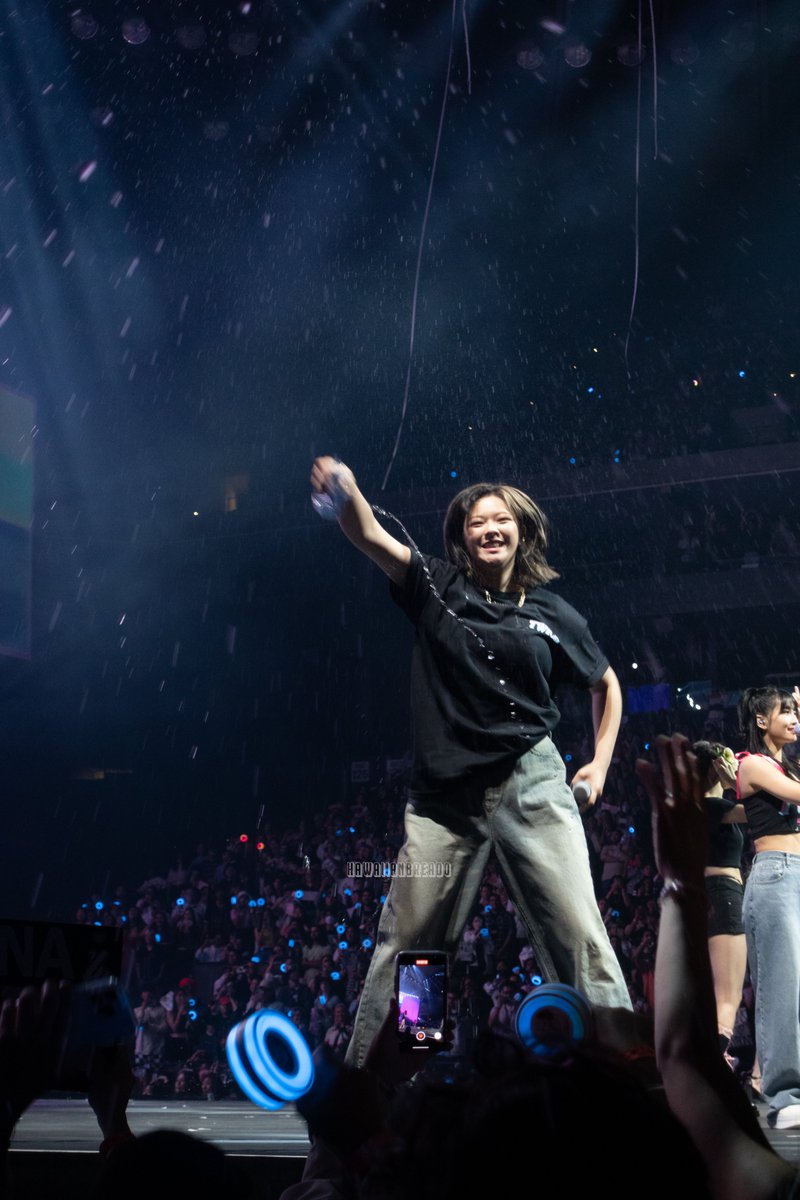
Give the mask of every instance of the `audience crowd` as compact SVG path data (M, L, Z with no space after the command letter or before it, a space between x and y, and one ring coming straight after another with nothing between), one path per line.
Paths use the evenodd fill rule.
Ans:
M617 853L623 838L599 839L616 853L597 856L598 884L607 913L636 882L646 910L652 874L662 883L653 984L654 1022L622 1009L594 1007L592 1020L577 1040L549 1017L536 1031L537 1045L507 1036L520 995L534 983L535 961L516 928L495 872L488 869L475 914L464 930L453 984L463 1030L486 1021L464 1068L430 1059L446 1070L424 1070L397 1046L398 1002L392 1001L360 1069L330 1062L296 1106L308 1123L310 1147L301 1178L283 1190L281 1200L448 1198L518 1183L533 1152L566 1196L586 1195L602 1174L618 1197L640 1196L643 1182L653 1197L673 1197L677 1189L712 1200L792 1200L800 1186L797 1168L774 1151L719 1045L708 942L704 792L708 783L683 736L656 737L655 761L638 759L635 774L651 806L652 851L630 870L645 845L642 837L624 858ZM129 957L130 984L141 983L137 954L156 923L153 945L171 953L162 977L168 984L193 947L170 933L190 901L200 930L193 953L213 947L208 996L186 975L166 992L142 986L137 1043L138 1079L143 1090L161 1075L186 1096L196 1085L212 1096L223 1081L215 1064L224 1025L264 1003L262 988L318 1043L345 1038L368 946L364 946L379 898L364 882L340 854L370 843L370 810L392 817L392 795L359 796L348 812L330 808L315 822L315 863L296 833L252 847L241 839L217 855L200 848L187 867L180 863L163 879L145 881L126 913L121 892L109 906L97 898L99 918L139 927L138 943ZM156 1198L189 1187L198 1196L218 1196L220 1186L244 1197L253 1190L236 1163L199 1137L162 1130L135 1137L125 1117L132 1076L126 1052L97 1047L87 1068L88 1097L104 1136L93 1195L99 1200L139 1195L143 1186ZM8 1195L9 1148L18 1119L52 1080L61 1058L72 998L69 985L50 980L2 1003L0 1019L0 1194ZM623 928L620 945L631 942L632 993L642 1012L650 1007L644 935ZM608 797L612 831L619 832L623 811L633 840L642 796L638 784L624 805ZM233 897L223 921L212 914L222 908L218 875ZM577 1118L584 1154L573 1154ZM327 933L329 915L337 925L338 945ZM373 848L388 851L383 838Z

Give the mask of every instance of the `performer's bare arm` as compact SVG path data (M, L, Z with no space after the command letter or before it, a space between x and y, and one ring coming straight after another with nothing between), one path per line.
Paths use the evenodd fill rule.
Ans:
M581 806L583 810L593 805L602 793L620 725L622 713L622 696L618 678L610 665L600 680L592 688L592 712L595 737L595 750L593 759L578 770L572 780L572 785L584 779L592 789L588 800Z
M330 456L322 456L314 460L311 475L311 486L315 492L328 494L335 503L340 527L351 542L380 568L396 584L404 583L411 556L410 548L389 534L377 520L369 503L358 488L355 478L349 467Z

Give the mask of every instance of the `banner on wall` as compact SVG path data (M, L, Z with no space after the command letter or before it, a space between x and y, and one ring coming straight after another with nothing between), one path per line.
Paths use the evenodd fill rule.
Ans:
M0 387L0 654L29 659L31 650L32 526L33 522L33 443L35 420L35 407L32 400Z

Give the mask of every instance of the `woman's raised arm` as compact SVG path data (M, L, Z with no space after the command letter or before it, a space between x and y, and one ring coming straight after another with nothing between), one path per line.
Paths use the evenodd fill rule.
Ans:
M327 494L333 502L339 524L348 539L395 583L400 584L404 582L411 555L410 548L389 534L376 518L371 506L359 489L351 469L331 456L320 456L313 461L310 482L314 492Z
M755 791L764 790L781 800L800 806L800 783L787 776L777 768L777 764L759 755L751 754L741 760L738 777L740 795L744 800Z

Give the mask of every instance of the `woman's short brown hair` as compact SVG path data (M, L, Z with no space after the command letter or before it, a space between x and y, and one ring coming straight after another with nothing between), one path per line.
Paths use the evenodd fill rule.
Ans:
M549 525L544 513L532 499L518 488L504 484L479 483L463 490L456 495L447 509L443 530L445 553L448 560L466 572L469 577L474 575L473 565L464 543L464 525L474 505L486 496L497 496L504 502L516 521L520 539L514 562L512 581L518 587L534 587L558 577L558 573L549 566L545 557Z

